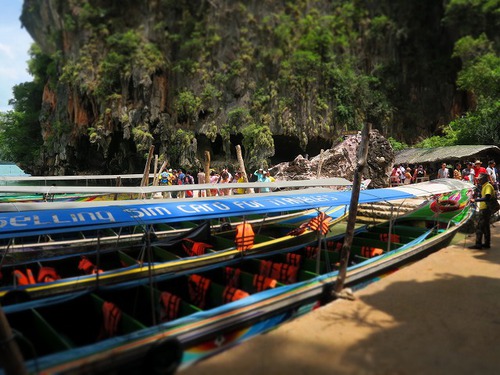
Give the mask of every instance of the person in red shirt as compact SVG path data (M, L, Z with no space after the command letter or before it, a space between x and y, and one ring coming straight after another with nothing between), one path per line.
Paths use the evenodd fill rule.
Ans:
M486 168L482 167L482 163L480 160L476 160L473 168L475 173L474 184L477 185L479 176L481 174L487 174Z

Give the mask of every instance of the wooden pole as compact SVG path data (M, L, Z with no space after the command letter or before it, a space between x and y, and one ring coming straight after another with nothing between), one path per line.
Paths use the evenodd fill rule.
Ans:
M121 186L121 176L117 176L116 180L116 184L114 184L118 187ZM117 200L118 198L118 193L115 193L114 196L114 200Z
M156 153L154 156L154 163L153 174L154 172L153 179L153 186L155 186L155 183L158 179L158 170L157 172L158 164L158 156Z
M22 355L13 335L12 330L4 313L2 308L0 306L0 342L2 343L0 351L0 360L7 375L23 375L27 374Z
M153 185L158 187L161 174L166 168L168 164L168 162L169 161L165 160L160 168L156 174L155 179L153 182Z
M205 157L204 171L205 173L205 183L209 183L210 181L210 153L208 150L204 152ZM206 196L208 197L211 196L211 192L209 188L206 192Z
M249 182L242 154L241 146L240 145L236 145L236 151L237 159L239 164L240 170L243 176L244 180L244 182ZM245 192L250 193L250 189L247 188Z
M149 178L149 174L151 162L153 155L154 150L154 146L151 146L149 152L148 158L144 169L143 177L141 183L141 187L146 186L147 186ZM144 198L144 194L141 194L141 198Z
M364 125L361 136L360 146L358 150L358 157L357 166L354 174L348 218L345 236L340 258L340 266L339 273L336 280L334 288L334 293L338 296L341 292L344 286L347 269L348 261L353 240L359 198L362 178L362 173L367 163L367 159L369 143L369 134L371 130L371 122Z
M317 174L316 178L319 179L321 175L321 171L324 157L324 151L322 148L320 154L320 159L318 165Z

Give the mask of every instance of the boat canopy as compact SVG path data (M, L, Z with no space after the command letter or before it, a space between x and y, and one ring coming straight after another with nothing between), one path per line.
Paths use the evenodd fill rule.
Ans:
M36 203L37 210L9 212L5 211L0 213L0 238L10 238L49 233L60 233L84 230L104 229L104 228L212 219L216 218L257 214L268 214L337 206L349 206L351 199L351 191L333 191L329 189L314 188L300 190L262 194L247 194L239 196L229 196L162 200L142 200L56 203ZM360 192L359 203L370 203L414 198L446 193L454 190L472 189L473 185L467 182L453 179L440 179L421 183L392 188L365 190ZM23 204L5 203L15 209Z

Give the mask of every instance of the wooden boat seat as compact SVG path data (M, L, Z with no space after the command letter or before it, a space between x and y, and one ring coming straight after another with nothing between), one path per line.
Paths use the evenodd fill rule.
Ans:
M352 245L351 248L350 253L351 257L356 257L366 259L364 260L369 259L369 258L363 255L362 246L363 245ZM386 252L386 247L383 247L375 246L370 243L371 246L374 247L381 249L382 249L383 252Z
M251 294L258 292L257 288L254 284L254 278L256 274L244 271L245 270L240 270L240 275L238 288L243 290ZM281 283L274 279L272 279L275 283L275 287L280 286L285 284Z
M121 310L121 318L119 323L118 334L124 334L129 333L146 328L146 325L145 325L133 318L125 311L118 306ZM95 294L91 294L97 314L101 314L102 316L102 311L103 305L105 301Z
M152 305L157 307L156 311L160 311L161 307L161 295L162 291L156 288L151 287L147 286L143 286L145 294L147 297L148 303L151 303L150 299L152 293L154 300ZM179 318L190 315L194 313L203 310L189 303L185 300L181 298L178 314L177 318ZM151 306L150 304L146 306Z
M299 276L300 267L294 266L289 265L283 262L273 261L272 257L260 260L258 259L251 259L246 262L242 263L240 268L250 273L255 274L260 274L260 268L262 262L270 262L274 264L278 267L284 267L286 264L286 267L291 266L292 270L291 269L292 274L288 273L289 274L280 274L284 278L298 278ZM272 275L268 277L273 277L279 282L285 284L289 283L284 279L280 279L279 277ZM292 275L294 271L296 271L296 275Z
M220 306L225 304L226 303L223 298L225 288L227 288L223 285L219 284L212 281L210 285L210 288L208 292L207 305L206 309L210 308Z
M375 240L385 242L387 241L380 239L382 238L381 236L387 233L364 232L357 235L358 238L365 238L370 240ZM399 244L403 244L408 242L417 237L415 237L405 236L396 234L394 235L393 235L391 239L392 239L391 243ZM398 242L393 240L398 239Z
M226 238L222 236L216 235L212 237L212 241L211 241L214 246L213 249L208 249L207 252L212 252L216 251L215 249L219 250L222 249L227 249L235 246L234 238L234 234L233 233L233 238Z
M392 227L392 233L396 234L415 238L426 232L429 229L422 227L408 226L400 225L396 225ZM375 232L380 233L387 232L389 228L388 226L375 226L370 228L370 232Z
M74 343L64 335L58 334L57 330L35 309L9 315L9 323L13 330L27 329L23 334L25 338L24 340L16 340L24 360L28 360L34 357L34 355L44 355L54 352L67 350L75 347ZM33 347L37 348L37 352L34 354Z

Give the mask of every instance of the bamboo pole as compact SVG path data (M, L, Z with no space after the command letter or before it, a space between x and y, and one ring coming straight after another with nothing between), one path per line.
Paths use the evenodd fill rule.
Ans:
M205 175L205 183L209 183L210 181L210 153L208 150L204 152L205 158L204 169ZM211 192L210 189L207 189L206 191L206 195L207 197L211 196Z
M158 170L157 172L158 164L158 156L156 153L154 156L154 163L153 174L154 172L153 179L153 186L155 186L155 181L159 180L158 179Z
M242 154L241 146L240 145L236 145L236 152L237 158L239 165L239 167L244 179L244 183L249 182ZM246 190L246 193L250 193L250 189L248 187Z
M334 288L334 294L338 297L342 296L341 292L344 286L345 279L347 270L347 266L354 235L354 229L356 220L362 177L362 173L367 163L367 159L369 143L369 134L371 130L371 122L364 125L361 136L361 140L358 152L358 157L357 166L354 174L348 218L345 236L340 258L340 266L339 271Z
M324 157L324 151L322 148L320 154L320 159L318 165L317 174L316 178L319 179L321 175L322 163L323 165Z
M168 164L168 162L169 161L165 160L160 168L157 173L153 182L153 186L158 186L160 180L161 174L166 168Z
M244 182L248 182L248 178L245 167L244 161L242 155L241 147L240 145L236 145L236 152L237 158L239 165L240 170L242 173L244 178Z
M23 357L15 339L11 328L2 308L0 306L0 340L1 344L0 355L0 361L3 365L6 375L24 375L28 373L24 365Z
M141 183L141 187L147 186L149 178L149 174L151 162L153 155L154 150L154 146L151 146L149 152L148 158L144 169L143 177ZM144 198L144 194L141 194L141 198Z
M116 182L115 186L117 187L121 186L121 176L117 176L116 181ZM115 193L114 196L114 200L117 200L118 198L118 193Z

